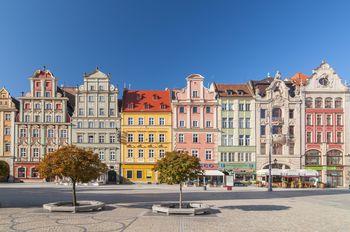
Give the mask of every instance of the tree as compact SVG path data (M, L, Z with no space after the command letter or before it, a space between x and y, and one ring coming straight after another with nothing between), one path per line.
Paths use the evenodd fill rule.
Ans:
M191 156L186 152L178 152L174 151L172 152L167 152L164 158L160 159L155 166L155 170L159 172L159 176L158 177L160 182L172 185L173 184L179 184L180 193L179 200L179 207L182 208L182 186L184 182L190 179L194 179L198 177L202 173L200 164L200 160L196 157Z
M6 162L2 160L0 160L0 181L7 181L7 179L10 173L8 172L10 172L10 168L7 162Z
M73 206L77 206L76 191L76 183L81 182L85 183L97 179L101 175L107 171L107 166L101 162L97 154L94 154L91 150L87 150L79 148L75 146L67 146L59 149L54 152L47 155L44 158L40 163L38 168L40 173L41 177L46 178L52 178L56 177L63 178L65 177L70 179L72 183L73 202Z

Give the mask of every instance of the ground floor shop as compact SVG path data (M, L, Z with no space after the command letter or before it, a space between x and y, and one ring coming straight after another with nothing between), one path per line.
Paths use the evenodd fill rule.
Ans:
M327 187L333 187L331 188L338 187L344 187L348 185L349 181L348 172L347 173L347 168L343 166L306 166L305 169L318 171L317 172L319 173L319 178L320 182L325 183Z
M235 182L240 181L251 181L255 180L256 176L255 171L256 166L254 162L240 163L226 163L220 162L219 165L220 171L230 176L233 176L233 179Z
M14 167L14 172L13 170L15 181L16 182L40 182L44 181L40 178L39 170L38 172L38 167L39 163L37 162L15 162Z
M157 173L153 170L155 166L154 164L122 164L122 180L123 178L122 182L125 183L156 183L158 182Z

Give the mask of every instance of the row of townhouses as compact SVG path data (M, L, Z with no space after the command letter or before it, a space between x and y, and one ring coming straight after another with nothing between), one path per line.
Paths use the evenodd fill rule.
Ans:
M213 83L207 88L204 84L204 77L195 73L187 77L185 87L178 89L154 90L136 90L124 89L122 99L118 99L119 89L111 83L111 76L102 72L98 69L89 74L85 74L81 85L77 87L69 87L59 86L57 78L48 70L37 70L30 79L30 91L15 100L4 87L0 91L0 159L6 161L10 168L10 181L42 181L36 167L44 156L60 147L72 144L85 148L92 149L109 168L108 172L100 177L99 181L106 183L134 182L157 183L157 174L153 171L156 161L172 150L185 151L200 159L204 175L199 181L210 181L220 184L223 180L222 174L230 175L239 180L250 180L256 178L257 171L267 169L269 165L269 154L271 154L273 169L302 169L318 171L321 181L335 187L348 185L350 173L350 151L349 142L350 124L348 120L350 111L349 89L329 64L323 61L309 76L299 73L289 78L282 78L279 72L274 76L239 84L227 84Z

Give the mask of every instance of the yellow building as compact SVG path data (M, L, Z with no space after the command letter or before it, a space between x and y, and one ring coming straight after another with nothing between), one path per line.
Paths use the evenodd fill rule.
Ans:
M15 129L15 121L18 104L18 101L11 97L10 93L3 87L0 91L0 159L8 163L10 170L10 176L8 177L8 181L11 182L14 180L13 175L14 147Z
M153 169L157 161L164 156L166 152L172 151L171 133L172 127L170 91L168 90L163 91L143 90L125 90L123 95L122 110L121 142L122 152L121 158L122 166L122 172L125 182L142 183L154 183L158 182L156 173Z

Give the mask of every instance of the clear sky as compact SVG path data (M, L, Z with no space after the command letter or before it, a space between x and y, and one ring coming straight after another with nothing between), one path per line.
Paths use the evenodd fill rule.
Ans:
M315 1L295 0L291 1L247 0L207 0L136 0L122 1L54 0L50 1L24 0L0 1L0 86L6 86L15 97L22 91L28 91L29 87L28 77L37 69L45 65L59 78L60 84L74 86L81 83L83 73L93 71L97 65L102 71L111 73L113 82L122 88L125 81L133 89L159 89L185 86L185 77L192 73L199 73L206 77L207 82L237 83L265 77L269 71L272 75L279 69L284 77L289 77L298 71L310 74L312 69L318 66L323 59L327 60L344 79L350 80L350 3L346 1Z

